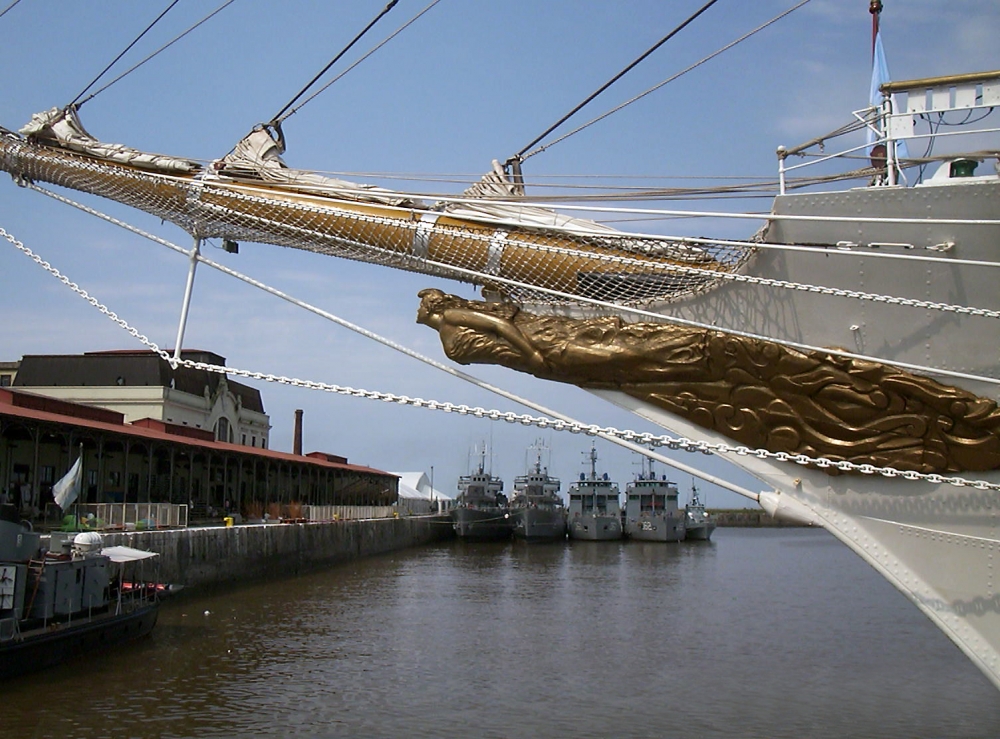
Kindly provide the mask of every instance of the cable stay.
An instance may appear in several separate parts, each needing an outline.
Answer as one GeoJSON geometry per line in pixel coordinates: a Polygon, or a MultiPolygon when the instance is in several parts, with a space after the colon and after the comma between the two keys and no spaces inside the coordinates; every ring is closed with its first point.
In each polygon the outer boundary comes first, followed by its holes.
{"type": "Polygon", "coordinates": [[[513,172],[516,181],[521,182],[520,165],[524,154],[565,122],[649,56],[661,46],[672,38],[719,0],[710,0],[698,10],[600,87],[551,126],[515,154],[507,159],[505,166],[513,172]]]}
{"type": "MultiPolygon", "coordinates": [[[[809,2],[811,0],[801,0],[797,4],[747,33],[677,73],[630,99],[561,136],[551,142],[526,153],[519,154],[520,162],[544,151],[593,125],[656,91],[732,48],[785,17],[809,2]]],[[[544,136],[535,141],[541,140],[544,136]]]]}
{"type": "Polygon", "coordinates": [[[396,6],[399,0],[392,0],[339,52],[284,106],[271,119],[265,126],[273,129],[278,137],[279,146],[284,150],[283,137],[281,130],[281,123],[289,116],[285,115],[300,98],[378,22],[396,6]]]}
{"type": "Polygon", "coordinates": [[[78,102],[89,90],[93,86],[130,50],[180,1],[174,0],[156,18],[123,50],[71,101],[68,107],[78,107],[83,104],[78,102]]]}
{"type": "Polygon", "coordinates": [[[433,0],[426,7],[359,58],[340,73],[321,87],[295,107],[288,110],[281,118],[281,123],[296,113],[315,98],[367,59],[406,29],[440,2],[440,0],[433,0]]]}
{"type": "Polygon", "coordinates": [[[77,109],[85,103],[92,99],[124,78],[180,40],[192,32],[212,18],[234,2],[236,0],[226,0],[223,4],[206,16],[170,41],[118,76],[76,104],[77,109]]]}
{"type": "MultiPolygon", "coordinates": [[[[702,329],[721,331],[734,336],[772,342],[772,337],[757,334],[733,327],[727,327],[686,319],[676,315],[668,316],[635,306],[617,304],[603,299],[582,296],[528,284],[471,269],[452,266],[426,259],[428,266],[443,268],[464,275],[467,281],[482,284],[488,281],[532,290],[538,300],[543,294],[556,299],[604,309],[617,309],[639,318],[702,329]]],[[[974,307],[942,304],[893,296],[858,292],[740,274],[711,272],[715,278],[788,290],[849,297],[858,300],[906,305],[919,310],[930,310],[1000,319],[999,312],[974,307]]],[[[28,185],[35,191],[190,257],[193,264],[208,262],[200,253],[201,239],[196,239],[193,250],[189,251],[90,207],[37,185],[28,185]]],[[[895,366],[927,374],[969,379],[991,384],[1000,384],[1000,379],[944,369],[938,367],[910,364],[896,361],[895,366]]],[[[815,346],[785,339],[781,342],[790,347],[805,351],[819,351],[846,358],[879,363],[886,361],[881,357],[850,352],[842,349],[815,346]]],[[[727,245],[749,246],[749,242],[737,242],[684,237],[686,242],[720,246],[727,245]]],[[[668,272],[691,275],[705,272],[699,268],[680,265],[663,265],[668,272]]],[[[804,246],[760,243],[754,246],[782,249],[815,250],[804,246]]],[[[617,257],[616,262],[624,266],[639,262],[617,257]]],[[[238,274],[222,266],[216,268],[234,277],[238,274]]],[[[920,257],[907,257],[921,262],[920,257]]],[[[667,241],[679,237],[663,237],[667,241]]],[[[582,253],[566,251],[575,255],[582,253]]]]}
{"type": "Polygon", "coordinates": [[[13,0],[9,5],[0,12],[0,19],[5,15],[18,4],[21,0],[13,0]]]}

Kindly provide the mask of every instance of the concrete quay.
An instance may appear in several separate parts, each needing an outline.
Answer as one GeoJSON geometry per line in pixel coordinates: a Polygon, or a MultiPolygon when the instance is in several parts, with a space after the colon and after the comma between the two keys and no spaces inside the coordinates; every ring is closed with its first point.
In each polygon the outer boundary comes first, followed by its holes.
{"type": "Polygon", "coordinates": [[[708,509],[708,512],[718,527],[767,528],[799,527],[803,525],[774,518],[762,509],[708,509]]]}
{"type": "Polygon", "coordinates": [[[409,516],[397,518],[311,522],[254,524],[112,533],[103,533],[104,546],[122,545],[160,553],[159,574],[162,582],[192,588],[235,584],[279,576],[294,576],[311,570],[433,542],[454,535],[447,516],[409,516]]]}
{"type": "MultiPolygon", "coordinates": [[[[242,524],[231,526],[199,526],[187,528],[103,533],[104,546],[123,545],[160,554],[159,574],[162,581],[189,589],[231,585],[282,576],[293,576],[336,564],[422,545],[455,536],[448,515],[425,515],[394,518],[354,519],[333,521],[242,524]]],[[[790,525],[771,518],[766,512],[749,509],[712,509],[711,514],[719,527],[772,527],[790,525]]]]}

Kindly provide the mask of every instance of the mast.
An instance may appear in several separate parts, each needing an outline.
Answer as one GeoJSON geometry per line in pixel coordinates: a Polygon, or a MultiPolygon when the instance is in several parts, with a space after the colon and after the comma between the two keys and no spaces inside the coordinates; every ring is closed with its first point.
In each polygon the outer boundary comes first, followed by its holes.
{"type": "Polygon", "coordinates": [[[596,446],[592,444],[592,447],[589,453],[589,458],[591,468],[589,480],[593,481],[597,480],[596,471],[596,462],[597,458],[596,451],[596,446]]]}

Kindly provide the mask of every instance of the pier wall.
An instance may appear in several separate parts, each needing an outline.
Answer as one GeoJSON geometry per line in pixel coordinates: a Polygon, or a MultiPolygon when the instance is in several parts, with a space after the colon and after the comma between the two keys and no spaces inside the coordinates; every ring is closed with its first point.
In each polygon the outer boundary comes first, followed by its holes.
{"type": "Polygon", "coordinates": [[[230,584],[283,575],[296,575],[309,570],[428,543],[454,535],[446,516],[422,516],[363,520],[262,524],[114,533],[104,533],[104,546],[122,545],[160,553],[160,577],[163,582],[182,585],[187,588],[230,584]]]}
{"type": "Polygon", "coordinates": [[[771,528],[782,527],[799,527],[803,524],[793,523],[780,519],[776,519],[762,509],[709,509],[708,512],[719,527],[771,528]]]}

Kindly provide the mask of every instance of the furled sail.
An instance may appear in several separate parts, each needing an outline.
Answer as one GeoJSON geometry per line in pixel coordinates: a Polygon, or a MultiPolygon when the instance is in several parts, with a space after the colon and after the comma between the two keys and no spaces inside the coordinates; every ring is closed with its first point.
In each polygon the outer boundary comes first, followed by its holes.
{"type": "Polygon", "coordinates": [[[235,179],[255,179],[285,185],[298,190],[315,191],[353,200],[411,207],[420,205],[412,199],[375,186],[357,183],[290,168],[281,158],[284,148],[283,139],[274,137],[268,128],[259,125],[239,142],[232,152],[222,159],[213,163],[212,168],[221,175],[235,179]]]}
{"type": "Polygon", "coordinates": [[[55,108],[33,115],[32,120],[19,130],[22,134],[34,140],[47,143],[97,158],[152,171],[185,174],[194,173],[200,169],[200,165],[192,161],[165,155],[147,153],[120,144],[100,142],[84,129],[76,108],[71,106],[66,108],[55,108]]]}
{"type": "MultiPolygon", "coordinates": [[[[464,192],[460,199],[438,203],[436,207],[452,215],[473,218],[485,218],[518,226],[569,231],[581,234],[598,234],[621,235],[617,230],[592,220],[571,217],[549,208],[511,203],[525,197],[524,185],[512,181],[499,162],[493,159],[491,170],[464,192]]],[[[693,257],[700,251],[696,248],[691,247],[693,257]]]]}
{"type": "Polygon", "coordinates": [[[503,174],[490,173],[471,198],[426,208],[409,196],[287,168],[280,157],[283,145],[264,129],[254,131],[228,156],[204,168],[191,161],[148,156],[119,145],[99,144],[83,130],[72,110],[61,119],[76,121],[68,134],[61,133],[61,123],[40,119],[26,129],[27,139],[6,131],[0,138],[0,167],[22,181],[48,182],[118,201],[176,224],[196,237],[269,243],[475,283],[512,297],[550,302],[589,300],[639,306],[676,299],[712,287],[719,272],[736,271],[754,251],[744,246],[717,246],[710,250],[679,240],[626,234],[583,219],[568,218],[536,206],[501,204],[483,197],[492,192],[511,192],[503,174]]]}

